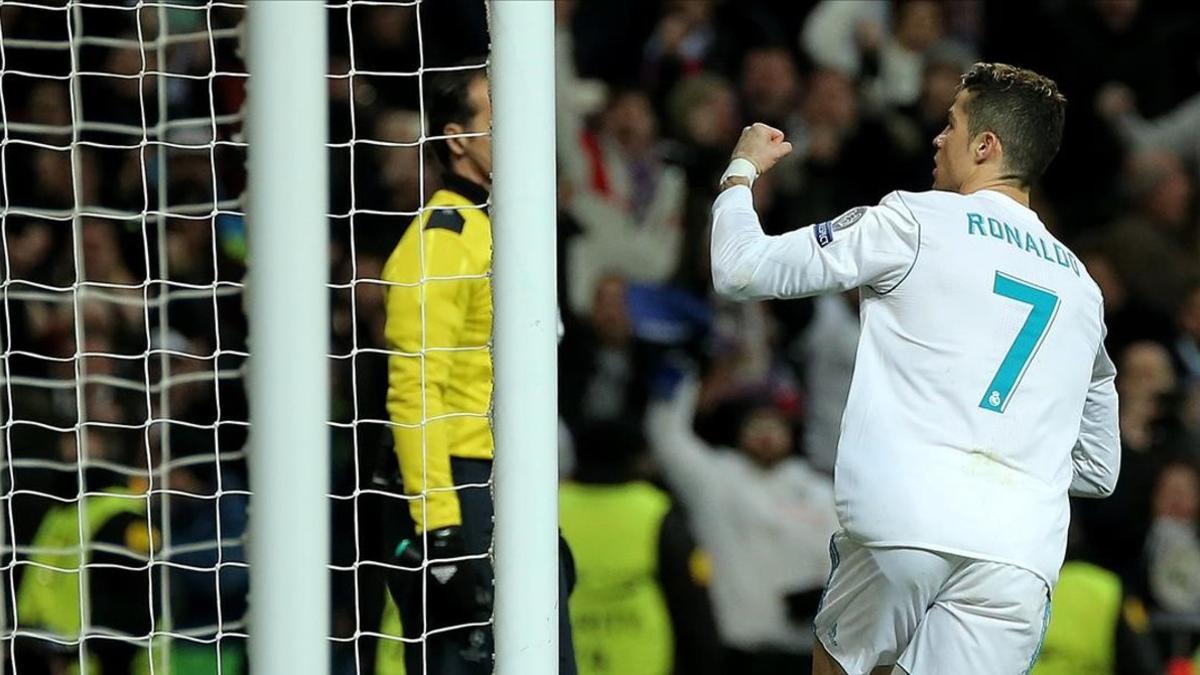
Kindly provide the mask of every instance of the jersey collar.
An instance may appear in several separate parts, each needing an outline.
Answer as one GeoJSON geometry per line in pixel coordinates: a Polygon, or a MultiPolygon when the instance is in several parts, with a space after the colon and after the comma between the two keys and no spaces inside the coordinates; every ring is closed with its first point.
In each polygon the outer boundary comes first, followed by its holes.
{"type": "Polygon", "coordinates": [[[993,189],[985,188],[972,193],[986,196],[1003,201],[1026,211],[1033,212],[1032,208],[1021,203],[1005,193],[993,189]]]}

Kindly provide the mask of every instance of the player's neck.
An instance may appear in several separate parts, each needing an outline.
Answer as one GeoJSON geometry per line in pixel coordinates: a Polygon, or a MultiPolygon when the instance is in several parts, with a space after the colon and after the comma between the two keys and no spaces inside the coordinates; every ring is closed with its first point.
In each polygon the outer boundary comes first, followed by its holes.
{"type": "Polygon", "coordinates": [[[1030,190],[1018,186],[1010,179],[999,177],[988,176],[969,179],[961,185],[959,192],[965,195],[984,190],[989,190],[1001,193],[1013,199],[1026,208],[1030,208],[1030,190]]]}

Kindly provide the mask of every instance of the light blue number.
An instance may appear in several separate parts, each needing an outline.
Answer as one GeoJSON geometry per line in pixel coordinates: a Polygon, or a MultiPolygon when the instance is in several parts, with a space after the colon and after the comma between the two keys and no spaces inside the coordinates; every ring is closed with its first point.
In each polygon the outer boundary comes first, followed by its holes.
{"type": "Polygon", "coordinates": [[[993,293],[1030,305],[1032,309],[992,380],[980,403],[980,407],[994,412],[1003,413],[1013,393],[1044,337],[1056,313],[1059,299],[1055,293],[1001,273],[996,272],[993,293]]]}

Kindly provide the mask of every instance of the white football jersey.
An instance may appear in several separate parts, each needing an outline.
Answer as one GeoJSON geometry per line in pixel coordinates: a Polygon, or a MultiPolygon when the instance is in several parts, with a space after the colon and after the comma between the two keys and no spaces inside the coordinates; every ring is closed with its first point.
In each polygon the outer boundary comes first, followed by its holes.
{"type": "Polygon", "coordinates": [[[1064,556],[1069,515],[1068,495],[1105,496],[1114,488],[1120,460],[1114,369],[1105,351],[1101,292],[1077,258],[1047,231],[1036,213],[1001,193],[985,190],[966,195],[951,192],[891,193],[875,207],[857,207],[835,219],[775,237],[763,235],[747,187],[727,189],[714,204],[712,247],[714,283],[720,293],[740,299],[796,297],[861,288],[861,332],[854,375],[841,427],[834,481],[840,525],[866,545],[915,547],[1023,566],[1054,585],[1064,556]]]}

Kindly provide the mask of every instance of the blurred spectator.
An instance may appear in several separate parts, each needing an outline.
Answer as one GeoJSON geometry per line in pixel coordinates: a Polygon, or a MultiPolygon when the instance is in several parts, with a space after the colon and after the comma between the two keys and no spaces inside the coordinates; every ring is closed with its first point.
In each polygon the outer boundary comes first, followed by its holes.
{"type": "Polygon", "coordinates": [[[568,327],[559,350],[560,374],[560,413],[570,428],[577,429],[589,423],[620,420],[633,424],[639,424],[645,410],[650,380],[654,373],[658,352],[657,348],[635,337],[627,299],[628,288],[625,280],[618,275],[610,274],[600,279],[596,285],[588,322],[568,327]]]}
{"type": "Polygon", "coordinates": [[[1200,283],[1193,283],[1177,313],[1177,320],[1179,328],[1179,337],[1175,344],[1175,357],[1187,382],[1194,385],[1200,382],[1200,283]]]}
{"type": "Polygon", "coordinates": [[[867,101],[875,108],[912,105],[919,97],[924,67],[924,52],[945,35],[945,23],[941,4],[932,0],[906,0],[892,4],[893,13],[888,18],[888,3],[863,2],[843,3],[832,1],[822,2],[810,15],[800,41],[817,64],[838,70],[862,82],[867,101]]]}
{"type": "Polygon", "coordinates": [[[692,430],[700,384],[690,376],[671,398],[653,402],[647,421],[652,450],[668,482],[687,508],[700,543],[714,558],[713,597],[720,635],[727,652],[726,671],[751,675],[808,672],[813,637],[810,626],[829,567],[828,539],[838,527],[833,501],[832,482],[792,455],[791,431],[778,411],[768,406],[755,407],[742,418],[737,449],[717,449],[702,441],[692,430]]]}
{"type": "MultiPolygon", "coordinates": [[[[363,71],[388,72],[415,72],[422,64],[421,46],[416,27],[419,12],[414,5],[365,5],[352,8],[351,13],[354,47],[353,59],[356,69],[363,71]]],[[[419,106],[419,85],[416,77],[377,78],[372,89],[380,98],[381,105],[396,106],[413,109],[419,106]]],[[[332,32],[340,38],[346,33],[346,27],[340,26],[332,32]]]]}
{"type": "Polygon", "coordinates": [[[578,72],[575,55],[575,37],[571,27],[577,5],[576,0],[559,0],[554,3],[556,26],[555,34],[556,46],[556,109],[557,121],[560,127],[568,120],[571,128],[569,136],[573,138],[579,131],[579,120],[599,109],[603,104],[607,94],[606,87],[602,82],[581,78],[578,72]]]}
{"type": "Polygon", "coordinates": [[[742,119],[738,111],[739,101],[736,92],[730,83],[716,75],[705,73],[685,78],[671,91],[666,104],[666,122],[671,138],[667,152],[670,161],[684,170],[687,184],[687,195],[684,212],[684,231],[681,255],[681,267],[676,278],[679,284],[706,295],[710,284],[708,230],[711,205],[719,178],[728,162],[728,152],[740,132],[742,119]]]}
{"type": "Polygon", "coordinates": [[[1153,523],[1147,538],[1147,552],[1150,590],[1155,603],[1164,610],[1179,612],[1200,612],[1200,537],[1196,534],[1200,523],[1200,472],[1192,460],[1175,460],[1165,465],[1159,474],[1153,498],[1153,523]]]}
{"type": "Polygon", "coordinates": [[[743,57],[740,84],[744,118],[765,123],[780,129],[789,129],[795,126],[794,117],[800,104],[801,88],[798,72],[790,52],[782,47],[764,47],[751,50],[743,57]]]}
{"type": "Polygon", "coordinates": [[[727,161],[729,144],[735,141],[740,131],[737,96],[730,84],[718,76],[706,73],[690,77],[680,82],[671,93],[667,107],[667,118],[671,135],[677,142],[672,148],[673,153],[682,153],[684,158],[674,157],[675,161],[687,169],[689,186],[695,188],[704,187],[712,190],[711,184],[719,177],[724,166],[717,167],[716,155],[727,161]]]}
{"type": "MultiPolygon", "coordinates": [[[[170,297],[168,310],[171,326],[187,337],[198,341],[204,353],[217,349],[239,349],[245,346],[247,330],[240,294],[217,287],[212,291],[198,293],[185,287],[175,286],[164,290],[170,297]]],[[[243,265],[230,257],[214,241],[218,236],[212,221],[206,219],[172,218],[166,223],[165,268],[171,281],[201,287],[228,282],[241,282],[245,274],[243,265]]]]}
{"type": "Polygon", "coordinates": [[[1159,343],[1139,342],[1129,346],[1121,356],[1117,384],[1121,401],[1121,430],[1124,441],[1137,450],[1149,450],[1157,439],[1156,423],[1162,420],[1164,397],[1175,390],[1177,380],[1168,350],[1159,343]]]}
{"type": "MultiPolygon", "coordinates": [[[[865,115],[859,93],[850,77],[836,70],[818,69],[810,75],[796,127],[787,130],[795,151],[781,163],[778,171],[768,174],[755,184],[755,196],[762,214],[764,230],[769,234],[780,234],[808,224],[822,221],[852,206],[877,202],[888,192],[895,189],[902,163],[872,161],[868,158],[893,155],[893,139],[880,118],[865,115]]],[[[927,146],[928,157],[932,157],[932,146],[927,146]]]]}
{"type": "Polygon", "coordinates": [[[90,46],[82,50],[79,58],[95,65],[89,70],[109,75],[80,77],[80,99],[76,103],[76,116],[81,108],[87,119],[132,127],[137,131],[92,128],[84,135],[88,140],[116,144],[135,142],[141,126],[153,127],[157,123],[158,111],[156,100],[159,78],[145,75],[158,69],[158,49],[145,49],[144,38],[133,30],[123,30],[112,36],[118,41],[107,47],[90,46]]]}
{"type": "MultiPolygon", "coordinates": [[[[787,373],[782,373],[775,351],[775,327],[768,303],[719,304],[714,322],[713,352],[701,394],[700,407],[702,412],[709,412],[713,408],[729,403],[735,405],[749,397],[769,395],[773,388],[787,373]]],[[[735,443],[737,425],[735,420],[725,420],[723,424],[727,433],[720,438],[722,442],[735,443]]]]}
{"type": "Polygon", "coordinates": [[[146,589],[155,583],[158,571],[145,564],[161,547],[160,530],[152,525],[144,478],[138,488],[131,485],[130,477],[139,473],[131,464],[134,455],[129,449],[107,443],[101,434],[87,427],[81,437],[86,449],[80,453],[73,436],[63,436],[60,461],[80,464],[79,483],[69,502],[56,504],[46,512],[32,540],[33,552],[27,559],[30,564],[16,592],[15,609],[23,624],[32,632],[14,643],[14,671],[59,673],[75,670],[120,674],[133,672],[135,660],[146,656],[145,642],[97,638],[96,634],[139,637],[149,635],[157,615],[155,604],[146,600],[146,589]],[[89,638],[86,651],[69,646],[86,634],[89,638]]]}
{"type": "Polygon", "coordinates": [[[56,234],[46,222],[33,220],[14,219],[8,228],[6,243],[8,248],[7,265],[9,267],[7,276],[15,281],[40,281],[44,283],[51,282],[49,267],[56,262],[52,254],[60,249],[61,244],[57,240],[56,234]]]}
{"type": "Polygon", "coordinates": [[[1132,211],[1110,226],[1106,232],[1114,265],[1137,299],[1141,302],[1168,313],[1181,301],[1187,276],[1193,270],[1200,259],[1194,251],[1195,222],[1192,216],[1192,204],[1194,189],[1189,176],[1176,156],[1167,152],[1149,152],[1132,156],[1127,163],[1124,185],[1132,211]]]}
{"type": "Polygon", "coordinates": [[[837,0],[822,0],[810,12],[804,24],[800,38],[800,45],[809,56],[819,67],[839,70],[857,79],[864,69],[863,50],[879,46],[889,17],[890,3],[886,0],[862,0],[855,2],[841,2],[837,0]]]}
{"type": "Polygon", "coordinates": [[[33,85],[30,91],[25,111],[25,119],[48,128],[39,132],[47,142],[62,141],[70,137],[71,127],[71,112],[68,86],[64,82],[42,80],[33,85]]]}
{"type": "Polygon", "coordinates": [[[610,421],[590,425],[581,430],[576,448],[577,465],[573,479],[560,485],[560,521],[564,537],[570,546],[578,581],[571,598],[572,623],[580,674],[599,675],[610,673],[657,675],[702,675],[719,673],[720,657],[712,609],[708,596],[710,562],[696,546],[686,518],[667,494],[643,480],[647,446],[641,430],[628,422],[610,421]]]}
{"type": "MultiPolygon", "coordinates": [[[[248,487],[236,462],[225,460],[217,470],[206,464],[182,465],[172,471],[169,478],[172,489],[176,491],[171,506],[172,546],[179,551],[170,558],[177,567],[172,572],[172,619],[176,630],[189,630],[195,637],[211,640],[223,631],[219,626],[245,622],[248,603],[249,573],[244,542],[248,523],[248,487]]],[[[174,672],[195,675],[219,672],[244,672],[245,650],[242,641],[226,639],[216,646],[183,641],[172,645],[174,672]]]]}
{"type": "Polygon", "coordinates": [[[375,161],[380,169],[379,177],[380,189],[386,200],[381,207],[389,211],[413,213],[425,202],[421,187],[429,195],[436,184],[438,168],[434,162],[422,159],[422,150],[418,143],[421,137],[421,115],[418,111],[403,109],[382,110],[375,123],[374,138],[384,143],[373,148],[375,161]]]}
{"type": "Polygon", "coordinates": [[[848,395],[856,358],[859,332],[858,300],[857,291],[837,296],[817,298],[813,320],[801,339],[794,343],[792,349],[800,351],[805,368],[804,384],[807,397],[804,443],[807,459],[814,468],[833,475],[842,417],[848,395]]]}
{"type": "Polygon", "coordinates": [[[585,131],[574,146],[562,148],[564,168],[572,187],[566,209],[583,231],[570,245],[567,260],[568,300],[572,312],[587,314],[598,279],[610,272],[618,272],[632,282],[653,283],[667,281],[678,268],[686,187],[682,170],[664,163],[660,155],[658,124],[647,97],[634,89],[613,94],[596,130],[585,131]]]}
{"type": "Polygon", "coordinates": [[[1144,550],[1145,538],[1152,521],[1151,507],[1161,452],[1172,445],[1171,439],[1164,437],[1159,423],[1164,397],[1175,388],[1175,377],[1169,353],[1161,344],[1150,342],[1135,342],[1115,357],[1118,372],[1116,385],[1120,399],[1120,424],[1122,439],[1120,478],[1113,494],[1107,500],[1080,500],[1073,503],[1073,517],[1077,518],[1090,547],[1093,561],[1119,575],[1127,586],[1136,592],[1146,588],[1144,550]]]}
{"type": "Polygon", "coordinates": [[[899,155],[898,160],[905,165],[899,172],[897,188],[917,191],[929,189],[931,182],[932,160],[930,144],[945,126],[948,113],[958,89],[961,76],[974,60],[970,52],[956,43],[942,42],[929,49],[925,60],[919,97],[913,104],[899,107],[886,117],[888,128],[899,155]]]}
{"type": "Polygon", "coordinates": [[[1176,331],[1167,316],[1132,297],[1124,279],[1118,272],[1112,260],[1111,242],[1094,238],[1081,241],[1074,247],[1079,258],[1102,291],[1107,332],[1104,344],[1111,355],[1121,355],[1132,342],[1144,340],[1168,344],[1176,331]]]}
{"type": "Polygon", "coordinates": [[[1153,118],[1173,107],[1195,88],[1177,86],[1193,68],[1182,63],[1194,63],[1195,42],[1186,32],[1196,25],[1194,13],[1175,14],[1167,6],[1131,0],[1094,0],[1086,2],[1048,3],[1016,22],[1000,17],[999,4],[989,3],[987,49],[999,59],[1016,60],[1054,77],[1073,104],[1059,159],[1047,175],[1044,187],[1064,211],[1071,212],[1075,229],[1111,218],[1121,186],[1122,150],[1118,136],[1098,115],[1093,104],[1099,91],[1112,82],[1129,86],[1144,113],[1153,118]],[[1010,40],[1014,30],[1030,36],[1027,40],[1010,40]]]}
{"type": "Polygon", "coordinates": [[[646,45],[643,80],[652,96],[668,92],[678,80],[689,75],[694,75],[712,64],[713,52],[718,40],[718,32],[713,22],[715,0],[668,0],[666,7],[653,34],[646,45]]]}
{"type": "Polygon", "coordinates": [[[865,75],[864,92],[869,102],[879,107],[912,105],[917,100],[921,87],[926,51],[944,36],[945,30],[942,4],[933,0],[904,0],[896,3],[891,32],[879,39],[870,33],[862,41],[866,63],[862,75],[865,75]]]}
{"type": "Polygon", "coordinates": [[[1095,56],[1082,67],[1064,68],[1058,82],[1077,100],[1090,102],[1105,83],[1120,82],[1130,86],[1150,114],[1157,114],[1170,107],[1177,95],[1172,90],[1177,71],[1170,64],[1171,52],[1170,26],[1156,19],[1146,3],[1136,0],[1095,0],[1084,3],[1069,3],[1062,6],[1053,18],[1053,27],[1061,39],[1041,47],[1048,50],[1052,58],[1068,58],[1083,54],[1095,56]]]}
{"type": "Polygon", "coordinates": [[[1134,152],[1165,151],[1177,153],[1195,170],[1200,169],[1197,163],[1200,158],[1200,94],[1194,95],[1170,111],[1149,121],[1138,112],[1133,92],[1129,87],[1119,83],[1110,83],[1099,91],[1096,98],[1097,113],[1115,128],[1121,138],[1134,152]]]}

